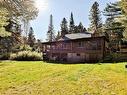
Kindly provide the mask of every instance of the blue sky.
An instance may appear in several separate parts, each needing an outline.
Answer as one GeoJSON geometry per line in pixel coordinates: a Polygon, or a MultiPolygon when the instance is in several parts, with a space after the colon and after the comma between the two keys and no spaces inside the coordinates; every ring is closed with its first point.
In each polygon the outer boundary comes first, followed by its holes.
{"type": "MultiPolygon", "coordinates": [[[[92,4],[96,1],[98,2],[100,6],[100,10],[103,11],[104,7],[105,9],[106,4],[110,2],[114,2],[118,0],[38,0],[37,5],[38,6],[40,10],[38,16],[35,20],[31,21],[31,26],[33,27],[34,31],[34,33],[37,39],[40,39],[44,41],[46,38],[46,33],[48,29],[49,21],[49,17],[51,13],[53,15],[53,19],[54,29],[56,33],[59,29],[60,31],[60,24],[63,18],[65,17],[68,21],[69,22],[70,17],[70,13],[73,12],[75,24],[79,24],[79,22],[82,22],[85,27],[87,28],[89,25],[90,24],[89,19],[89,11],[91,8],[92,4]]],[[[103,17],[102,17],[104,22],[105,18],[103,17]]]]}

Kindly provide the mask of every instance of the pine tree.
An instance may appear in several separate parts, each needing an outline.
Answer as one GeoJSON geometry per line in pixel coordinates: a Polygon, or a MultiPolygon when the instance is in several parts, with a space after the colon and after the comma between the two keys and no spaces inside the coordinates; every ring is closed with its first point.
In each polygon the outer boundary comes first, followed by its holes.
{"type": "Polygon", "coordinates": [[[61,25],[61,36],[66,36],[64,35],[68,34],[68,27],[66,18],[63,18],[61,25]]]}
{"type": "Polygon", "coordinates": [[[54,16],[50,15],[50,22],[47,34],[47,41],[50,42],[55,41],[54,26],[53,25],[53,17],[54,16]]]}
{"type": "Polygon", "coordinates": [[[82,23],[80,22],[78,26],[78,33],[80,33],[84,31],[84,28],[82,23]]]}
{"type": "Polygon", "coordinates": [[[120,2],[121,6],[120,6],[124,12],[125,15],[127,15],[127,0],[121,0],[120,2]]]}
{"type": "Polygon", "coordinates": [[[97,34],[98,37],[100,35],[102,31],[101,30],[102,26],[101,15],[99,8],[99,5],[96,1],[92,6],[90,12],[89,18],[91,22],[90,27],[91,32],[95,32],[93,33],[97,34]]]}
{"type": "Polygon", "coordinates": [[[74,33],[75,31],[75,25],[73,17],[73,13],[71,13],[70,22],[69,29],[69,33],[74,33]]]}
{"type": "Polygon", "coordinates": [[[34,47],[35,42],[36,40],[34,34],[33,28],[31,26],[29,31],[28,38],[28,45],[30,45],[30,47],[34,47]]]}
{"type": "Polygon", "coordinates": [[[122,16],[123,17],[119,18],[120,22],[124,25],[125,29],[123,34],[125,38],[126,41],[127,39],[127,0],[123,0],[119,1],[119,7],[121,8],[122,12],[122,16]]]}
{"type": "Polygon", "coordinates": [[[123,36],[124,27],[123,27],[122,23],[121,23],[116,19],[119,19],[120,15],[121,17],[122,11],[120,7],[119,8],[119,3],[117,2],[115,3],[113,3],[107,4],[106,8],[104,10],[104,14],[107,18],[105,24],[105,28],[106,32],[108,35],[109,40],[110,42],[110,46],[113,47],[115,46],[115,49],[118,50],[119,49],[119,45],[122,40],[123,36]]]}
{"type": "Polygon", "coordinates": [[[83,32],[87,32],[87,30],[84,26],[83,32]]]}
{"type": "Polygon", "coordinates": [[[56,37],[56,42],[61,36],[61,32],[59,30],[56,37]]]}
{"type": "Polygon", "coordinates": [[[74,33],[79,33],[80,31],[79,32],[79,27],[76,25],[75,25],[73,34],[74,33]]]}

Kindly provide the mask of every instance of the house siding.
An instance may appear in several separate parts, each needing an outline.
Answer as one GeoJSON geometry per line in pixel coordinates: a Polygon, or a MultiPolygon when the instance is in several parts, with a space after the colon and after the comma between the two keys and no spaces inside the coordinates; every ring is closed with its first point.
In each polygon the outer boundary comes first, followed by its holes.
{"type": "Polygon", "coordinates": [[[106,45],[108,49],[108,46],[106,44],[106,39],[105,41],[104,37],[100,37],[100,38],[83,39],[79,40],[65,41],[58,42],[52,43],[44,43],[43,46],[43,52],[46,52],[47,54],[47,58],[48,56],[49,60],[54,60],[70,62],[96,62],[100,60],[104,60],[103,59],[106,53],[106,45]]]}

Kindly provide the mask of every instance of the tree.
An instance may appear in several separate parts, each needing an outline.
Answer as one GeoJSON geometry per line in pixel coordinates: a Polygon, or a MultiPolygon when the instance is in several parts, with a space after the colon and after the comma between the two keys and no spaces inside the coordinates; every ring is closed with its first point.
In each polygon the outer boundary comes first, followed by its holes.
{"type": "Polygon", "coordinates": [[[73,13],[71,13],[70,22],[69,29],[69,33],[74,33],[75,31],[75,25],[73,17],[73,13]]]}
{"type": "Polygon", "coordinates": [[[125,14],[126,16],[127,14],[127,0],[121,0],[120,4],[121,2],[121,7],[125,14]]]}
{"type": "MultiPolygon", "coordinates": [[[[20,21],[23,21],[24,25],[24,33],[27,39],[28,34],[27,36],[28,33],[29,27],[29,21],[35,19],[36,18],[38,14],[38,10],[35,5],[35,1],[33,0],[1,0],[0,2],[0,6],[1,6],[7,9],[9,13],[9,17],[15,19],[15,20],[20,19],[20,21]]],[[[24,42],[25,44],[25,41],[24,42]]]]}
{"type": "Polygon", "coordinates": [[[84,29],[83,31],[84,27],[81,22],[80,22],[78,26],[76,24],[74,28],[74,33],[80,33],[84,31],[84,29]]]}
{"type": "Polygon", "coordinates": [[[120,4],[119,5],[122,11],[122,17],[118,19],[120,20],[120,21],[124,26],[125,27],[124,34],[125,39],[127,40],[127,0],[123,0],[119,1],[120,4]]]}
{"type": "MultiPolygon", "coordinates": [[[[4,25],[5,27],[8,23],[7,24],[8,17],[7,19],[8,13],[8,11],[4,8],[0,8],[0,54],[2,52],[4,48],[4,43],[6,42],[2,41],[2,39],[11,35],[12,34],[6,31],[4,25]]],[[[4,51],[4,53],[5,53],[5,52],[4,51]]]]}
{"type": "Polygon", "coordinates": [[[82,23],[80,22],[78,26],[78,33],[84,32],[84,28],[82,23]]]}
{"type": "Polygon", "coordinates": [[[68,34],[68,27],[66,18],[63,18],[61,25],[61,36],[66,36],[64,35],[68,34]]]}
{"type": "MultiPolygon", "coordinates": [[[[18,44],[20,46],[22,42],[21,31],[21,24],[20,26],[19,22],[24,22],[24,29],[23,29],[25,33],[26,34],[27,34],[29,26],[29,21],[34,19],[36,18],[38,13],[38,9],[35,6],[35,4],[34,0],[1,0],[0,3],[0,7],[4,7],[0,9],[0,20],[0,24],[4,24],[2,25],[0,25],[1,26],[3,27],[0,27],[0,47],[1,49],[1,45],[4,50],[5,48],[7,52],[12,52],[16,46],[17,48],[18,44]],[[2,16],[5,18],[4,19],[4,20],[1,19],[2,16]],[[5,12],[3,12],[3,11],[4,8],[4,11],[7,11],[5,12]],[[4,17],[3,14],[4,14],[5,14],[4,17]],[[1,13],[2,15],[1,17],[1,13]],[[1,11],[2,9],[2,12],[1,11]],[[2,21],[4,22],[1,22],[2,21]]],[[[25,35],[26,41],[28,36],[29,35],[25,35]]],[[[28,44],[25,41],[24,39],[24,44],[28,44]]]]}
{"type": "Polygon", "coordinates": [[[121,23],[116,19],[119,19],[120,15],[121,17],[122,12],[120,7],[119,6],[119,2],[115,2],[117,3],[113,3],[107,4],[106,8],[104,10],[104,14],[107,18],[105,24],[105,28],[107,35],[108,33],[110,44],[110,46],[114,48],[112,49],[119,50],[119,45],[122,40],[123,36],[124,27],[123,27],[122,23],[121,23]]]}
{"type": "Polygon", "coordinates": [[[56,41],[60,39],[61,35],[61,32],[59,31],[57,32],[56,41]]]}
{"type": "Polygon", "coordinates": [[[36,40],[34,36],[34,32],[32,27],[31,26],[29,31],[28,38],[28,45],[30,45],[30,47],[34,47],[35,42],[36,40]]]}
{"type": "Polygon", "coordinates": [[[42,44],[41,46],[42,41],[39,39],[37,39],[37,52],[41,53],[42,49],[42,44]]]}
{"type": "Polygon", "coordinates": [[[53,17],[54,16],[50,15],[50,22],[47,34],[47,41],[50,42],[55,41],[54,26],[53,25],[53,17]]]}
{"type": "Polygon", "coordinates": [[[96,2],[95,1],[91,8],[89,18],[91,22],[90,27],[91,31],[95,33],[95,35],[96,33],[98,37],[102,31],[102,29],[101,31],[102,27],[101,14],[99,8],[99,4],[96,2]]]}
{"type": "Polygon", "coordinates": [[[4,7],[5,8],[10,12],[8,13],[12,15],[10,16],[18,16],[29,17],[30,19],[34,19],[37,15],[38,14],[38,10],[35,5],[35,1],[33,0],[1,0],[0,2],[0,6],[4,7]]]}
{"type": "Polygon", "coordinates": [[[8,14],[8,11],[4,8],[0,8],[0,37],[4,37],[9,36],[12,34],[6,31],[4,25],[5,27],[8,23],[7,24],[8,16],[7,18],[8,14]]]}

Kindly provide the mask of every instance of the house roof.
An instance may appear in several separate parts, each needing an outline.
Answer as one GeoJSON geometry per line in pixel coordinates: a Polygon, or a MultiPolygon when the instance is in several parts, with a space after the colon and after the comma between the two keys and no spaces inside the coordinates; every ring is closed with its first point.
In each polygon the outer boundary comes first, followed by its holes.
{"type": "Polygon", "coordinates": [[[66,42],[71,41],[75,41],[82,40],[95,39],[102,38],[106,39],[107,42],[109,40],[104,36],[92,37],[92,34],[94,33],[83,32],[81,33],[80,33],[67,34],[63,37],[62,37],[56,41],[50,42],[44,42],[41,44],[48,44],[60,42],[63,42],[68,41],[66,42]]]}
{"type": "Polygon", "coordinates": [[[58,40],[59,41],[71,40],[85,38],[91,38],[92,36],[90,33],[86,32],[84,33],[79,33],[67,34],[63,37],[58,40]]]}
{"type": "Polygon", "coordinates": [[[108,42],[108,41],[105,36],[101,36],[99,37],[95,37],[83,38],[76,39],[64,40],[57,41],[49,42],[42,42],[42,44],[50,44],[60,42],[64,42],[77,41],[88,40],[101,39],[103,38],[104,39],[108,42]]]}

